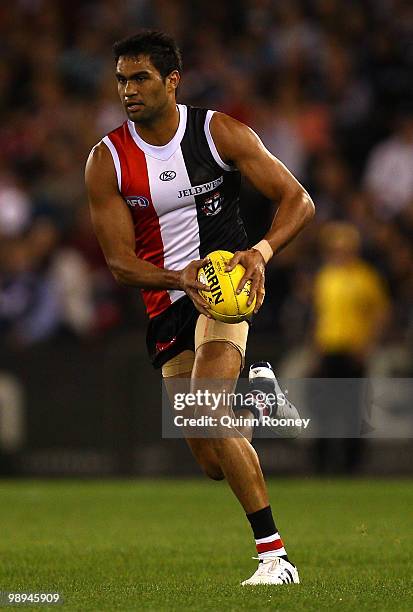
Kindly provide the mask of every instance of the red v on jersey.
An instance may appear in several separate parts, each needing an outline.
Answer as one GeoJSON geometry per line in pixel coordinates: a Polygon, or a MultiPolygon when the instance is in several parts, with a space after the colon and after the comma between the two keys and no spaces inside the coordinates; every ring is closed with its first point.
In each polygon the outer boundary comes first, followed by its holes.
{"type": "MultiPolygon", "coordinates": [[[[118,152],[122,172],[121,179],[121,192],[128,202],[134,222],[136,253],[137,257],[148,261],[160,268],[164,268],[164,249],[158,216],[152,201],[145,153],[135,145],[125,122],[125,124],[113,132],[108,136],[118,152]]],[[[172,303],[167,290],[149,290],[143,289],[142,294],[149,318],[158,315],[172,303]]]]}

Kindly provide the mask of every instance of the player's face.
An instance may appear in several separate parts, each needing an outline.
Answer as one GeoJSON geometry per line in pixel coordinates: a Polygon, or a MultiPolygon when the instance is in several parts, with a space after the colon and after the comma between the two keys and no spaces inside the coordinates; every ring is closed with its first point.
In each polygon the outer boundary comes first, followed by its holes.
{"type": "Polygon", "coordinates": [[[117,62],[116,71],[116,76],[118,83],[118,92],[129,119],[138,123],[147,123],[153,121],[168,105],[171,101],[175,104],[175,91],[179,78],[179,73],[176,71],[164,79],[159,72],[153,65],[148,57],[143,55],[135,57],[121,56],[117,62]]]}

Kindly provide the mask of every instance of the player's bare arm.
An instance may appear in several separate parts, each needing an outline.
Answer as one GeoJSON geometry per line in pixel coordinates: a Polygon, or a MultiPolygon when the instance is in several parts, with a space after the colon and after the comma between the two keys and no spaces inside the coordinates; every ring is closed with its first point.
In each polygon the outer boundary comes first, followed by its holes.
{"type": "Polygon", "coordinates": [[[264,267],[273,254],[279,252],[301,231],[314,215],[314,205],[308,193],[283,164],[267,150],[259,138],[249,127],[222,113],[215,113],[211,121],[211,132],[220,156],[225,162],[234,164],[239,170],[262,194],[275,203],[277,209],[271,227],[258,246],[258,250],[254,248],[247,251],[236,252],[228,267],[229,271],[239,262],[247,269],[239,287],[240,291],[248,280],[251,280],[250,304],[257,293],[256,313],[259,309],[265,296],[264,281],[264,267]]]}
{"type": "Polygon", "coordinates": [[[207,260],[197,260],[193,261],[181,271],[168,270],[160,268],[149,262],[137,257],[135,253],[135,238],[132,217],[118,189],[115,171],[110,153],[105,143],[99,143],[92,150],[87,161],[85,176],[93,227],[105,257],[108,266],[116,280],[122,285],[153,289],[181,289],[191,298],[198,311],[210,317],[205,301],[198,292],[199,288],[209,292],[209,286],[197,281],[197,272],[205,264],[207,260]]]}

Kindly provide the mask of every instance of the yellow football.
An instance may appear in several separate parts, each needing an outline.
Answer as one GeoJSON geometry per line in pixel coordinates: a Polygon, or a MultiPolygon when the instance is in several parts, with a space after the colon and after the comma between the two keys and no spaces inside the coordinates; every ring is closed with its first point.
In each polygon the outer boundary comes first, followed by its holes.
{"type": "Polygon", "coordinates": [[[252,316],[256,301],[255,297],[250,307],[246,305],[250,294],[251,284],[248,280],[240,294],[236,293],[238,285],[245,272],[245,268],[241,264],[237,264],[235,268],[229,272],[225,272],[225,264],[233,257],[233,253],[222,250],[217,250],[208,255],[209,261],[198,273],[198,279],[203,283],[209,285],[211,291],[209,292],[200,290],[199,292],[208,303],[213,318],[228,323],[238,323],[245,320],[249,320],[252,316]]]}

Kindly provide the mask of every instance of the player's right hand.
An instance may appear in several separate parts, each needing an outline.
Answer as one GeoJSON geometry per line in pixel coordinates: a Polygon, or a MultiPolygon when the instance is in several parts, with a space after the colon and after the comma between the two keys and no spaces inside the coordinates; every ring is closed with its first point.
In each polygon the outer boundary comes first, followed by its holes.
{"type": "Polygon", "coordinates": [[[201,260],[195,260],[191,262],[179,273],[180,287],[190,298],[199,312],[212,319],[212,317],[208,308],[208,302],[200,295],[199,290],[210,292],[210,287],[198,280],[198,270],[208,263],[208,259],[207,257],[201,260]]]}

